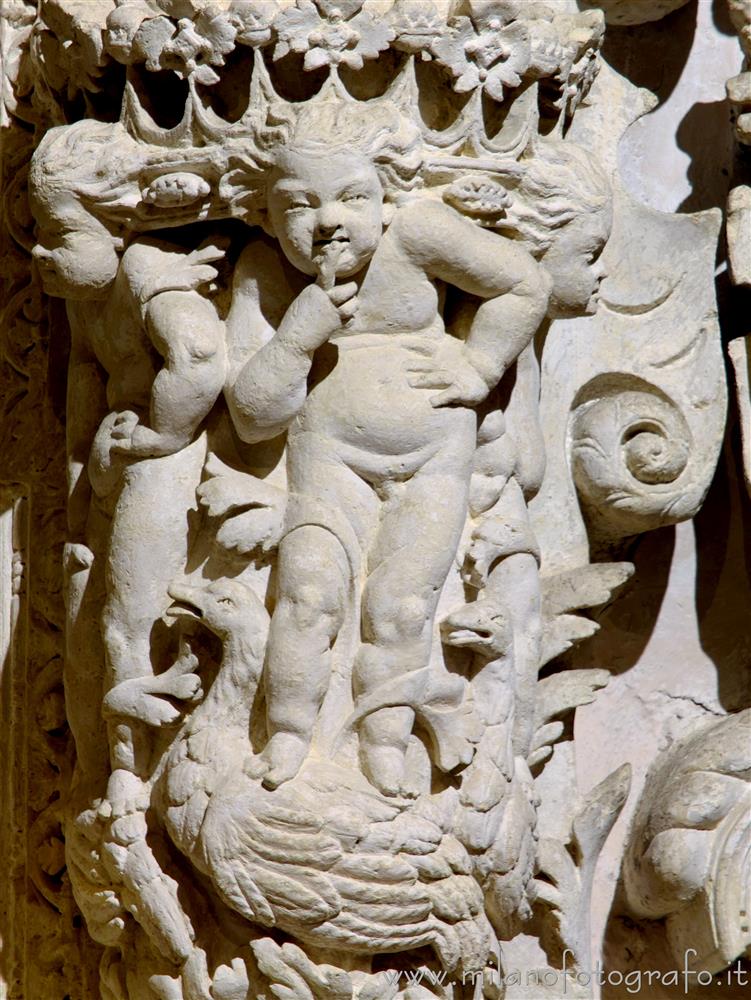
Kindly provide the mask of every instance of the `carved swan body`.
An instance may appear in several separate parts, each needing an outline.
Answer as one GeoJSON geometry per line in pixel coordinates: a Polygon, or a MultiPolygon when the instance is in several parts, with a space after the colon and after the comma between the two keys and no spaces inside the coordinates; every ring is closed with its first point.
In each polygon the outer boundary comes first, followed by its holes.
{"type": "Polygon", "coordinates": [[[186,720],[161,765],[155,801],[172,841],[212,882],[226,904],[251,922],[281,929],[312,945],[349,952],[388,953],[432,944],[447,967],[474,970],[484,967],[493,935],[484,913],[482,893],[471,872],[471,858],[448,830],[454,800],[394,801],[379,794],[360,773],[321,759],[274,792],[263,788],[258,758],[253,754],[248,733],[253,702],[261,675],[268,616],[259,599],[242,582],[222,580],[203,588],[172,587],[172,615],[189,614],[200,619],[223,643],[223,660],[207,696],[186,720]]]}

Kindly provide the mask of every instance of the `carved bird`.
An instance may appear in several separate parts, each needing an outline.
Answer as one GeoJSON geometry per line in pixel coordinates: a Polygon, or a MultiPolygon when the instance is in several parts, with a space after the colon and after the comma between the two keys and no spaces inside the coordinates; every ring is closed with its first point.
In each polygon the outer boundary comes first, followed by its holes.
{"type": "MultiPolygon", "coordinates": [[[[613,563],[591,564],[541,579],[543,642],[540,666],[544,665],[573,646],[595,634],[600,629],[598,623],[573,612],[598,607],[608,602],[633,574],[632,563],[613,563]]],[[[441,624],[442,641],[449,646],[469,648],[484,659],[490,661],[507,653],[513,643],[513,627],[503,601],[494,596],[470,602],[453,611],[441,624]]]]}
{"type": "Polygon", "coordinates": [[[225,903],[252,923],[279,928],[310,944],[346,952],[391,952],[432,945],[447,969],[479,970],[484,967],[493,935],[484,913],[482,893],[471,871],[471,861],[466,851],[448,831],[452,791],[440,809],[433,800],[402,802],[384,798],[359,772],[319,759],[295,778],[274,791],[263,788],[258,758],[253,754],[249,736],[252,708],[261,675],[269,617],[258,597],[241,581],[221,580],[202,588],[173,586],[171,616],[188,615],[201,621],[223,644],[223,659],[206,697],[186,719],[161,764],[154,802],[176,847],[210,880],[225,903]]]}

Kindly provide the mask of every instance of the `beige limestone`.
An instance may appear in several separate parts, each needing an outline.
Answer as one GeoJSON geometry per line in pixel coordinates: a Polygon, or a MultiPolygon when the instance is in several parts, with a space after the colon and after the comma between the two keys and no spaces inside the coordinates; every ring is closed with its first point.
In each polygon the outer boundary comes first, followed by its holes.
{"type": "MultiPolygon", "coordinates": [[[[716,206],[678,213],[633,189],[640,167],[622,151],[656,101],[606,60],[609,25],[689,23],[680,2],[456,2],[113,0],[12,0],[1,8],[5,201],[2,254],[7,270],[3,441],[10,441],[0,512],[0,643],[5,754],[19,766],[1,785],[12,816],[0,832],[14,875],[2,894],[2,982],[10,998],[101,997],[105,1000],[473,1000],[531,995],[500,976],[518,966],[581,976],[545,994],[598,998],[593,964],[620,940],[601,926],[622,863],[616,909],[642,939],[661,921],[661,959],[677,962],[696,939],[698,962],[718,973],[749,949],[736,875],[747,876],[743,712],[700,701],[703,727],[660,738],[675,690],[645,708],[644,740],[632,755],[608,750],[607,723],[618,736],[621,663],[608,618],[652,585],[651,569],[631,559],[636,538],[697,516],[719,459],[728,400],[713,277],[722,216],[716,206]],[[707,831],[706,803],[732,774],[700,853],[683,858],[695,826],[707,831]],[[55,943],[54,961],[33,958],[35,942],[55,943]]],[[[731,203],[733,275],[744,281],[746,204],[741,186],[731,203]]],[[[701,679],[691,677],[684,697],[702,699],[701,679]]]]}

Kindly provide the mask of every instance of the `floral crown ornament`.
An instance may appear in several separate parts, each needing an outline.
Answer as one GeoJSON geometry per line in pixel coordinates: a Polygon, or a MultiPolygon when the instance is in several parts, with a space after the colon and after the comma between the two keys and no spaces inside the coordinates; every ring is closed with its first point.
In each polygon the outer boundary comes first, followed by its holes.
{"type": "Polygon", "coordinates": [[[375,164],[389,198],[420,188],[429,189],[484,226],[499,227],[507,215],[506,190],[514,188],[516,166],[535,142],[542,107],[556,117],[550,134],[559,138],[596,77],[603,19],[598,12],[562,15],[537,0],[463,0],[447,21],[430,0],[397,0],[388,7],[363,0],[297,0],[287,4],[271,0],[118,0],[105,2],[97,31],[78,20],[71,0],[42,0],[63,12],[71,7],[71,31],[93,33],[91,43],[79,51],[95,53],[95,64],[77,80],[84,92],[107,73],[107,60],[127,66],[120,125],[142,153],[143,169],[113,180],[111,202],[97,208],[126,221],[133,232],[207,219],[234,217],[263,225],[266,181],[273,164],[273,152],[318,111],[327,119],[340,113],[345,132],[361,117],[397,114],[407,141],[402,155],[381,157],[375,164]],[[455,92],[468,95],[461,110],[443,128],[434,128],[424,119],[425,83],[416,66],[430,62],[452,80],[455,92]],[[215,111],[210,93],[225,74],[235,73],[226,58],[245,47],[253,63],[245,108],[234,121],[227,120],[215,111]],[[141,98],[152,73],[168,71],[186,82],[185,103],[180,121],[167,127],[156,121],[141,98]],[[313,74],[304,100],[288,100],[278,91],[274,66],[291,56],[301,58],[303,72],[328,71],[323,86],[313,74]],[[379,96],[359,100],[351,93],[352,76],[390,51],[396,56],[384,64],[386,87],[379,96]],[[487,102],[499,109],[499,128],[488,127],[487,102]]]}

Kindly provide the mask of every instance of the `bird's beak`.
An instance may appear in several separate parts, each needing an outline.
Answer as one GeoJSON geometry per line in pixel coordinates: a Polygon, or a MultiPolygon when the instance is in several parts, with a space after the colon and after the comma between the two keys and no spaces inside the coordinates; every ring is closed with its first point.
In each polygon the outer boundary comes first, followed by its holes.
{"type": "Polygon", "coordinates": [[[448,616],[440,625],[442,640],[445,644],[456,647],[473,646],[484,646],[490,644],[493,640],[493,632],[489,626],[472,616],[464,614],[460,611],[448,616]]]}
{"type": "Polygon", "coordinates": [[[489,644],[492,640],[492,635],[478,628],[476,629],[461,629],[447,630],[443,631],[443,640],[446,644],[458,647],[476,645],[484,645],[489,644]]]}
{"type": "Polygon", "coordinates": [[[168,586],[167,591],[173,602],[165,611],[165,616],[175,619],[181,617],[188,617],[199,620],[203,619],[203,609],[200,601],[201,589],[185,584],[175,584],[168,586]]]}

